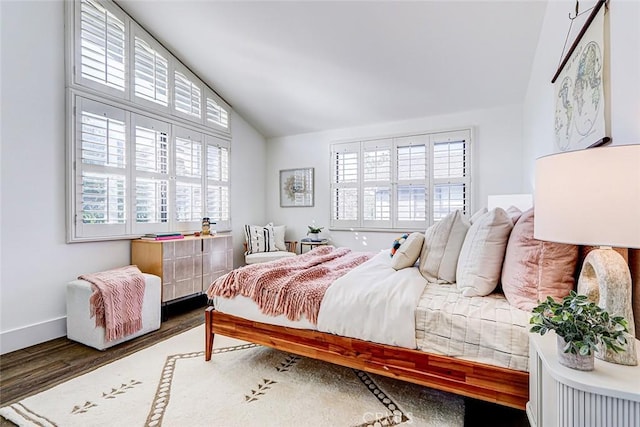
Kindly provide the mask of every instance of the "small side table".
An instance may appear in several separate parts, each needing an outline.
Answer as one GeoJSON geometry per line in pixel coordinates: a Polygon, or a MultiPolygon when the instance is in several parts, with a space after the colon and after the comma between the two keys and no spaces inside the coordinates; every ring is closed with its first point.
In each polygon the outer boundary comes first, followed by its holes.
{"type": "MultiPolygon", "coordinates": [[[[630,366],[615,364],[595,359],[595,370],[586,372],[580,371],[562,366],[558,363],[555,333],[550,332],[543,336],[530,333],[530,394],[526,409],[529,420],[532,427],[635,427],[640,425],[640,366],[630,366]]],[[[636,342],[636,349],[640,355],[640,348],[636,342]]]]}
{"type": "Polygon", "coordinates": [[[310,240],[302,239],[300,242],[300,254],[304,253],[304,247],[308,245],[308,251],[313,249],[314,247],[319,246],[327,245],[328,243],[328,239],[314,240],[308,239],[310,240]]]}

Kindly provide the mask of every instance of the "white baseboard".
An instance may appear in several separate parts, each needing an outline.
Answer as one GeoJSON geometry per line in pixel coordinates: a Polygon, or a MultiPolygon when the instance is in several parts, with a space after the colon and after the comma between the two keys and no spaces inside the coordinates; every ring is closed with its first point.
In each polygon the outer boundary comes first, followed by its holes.
{"type": "Polygon", "coordinates": [[[0,354],[4,354],[57,338],[66,336],[66,316],[35,324],[7,331],[0,333],[0,354]]]}

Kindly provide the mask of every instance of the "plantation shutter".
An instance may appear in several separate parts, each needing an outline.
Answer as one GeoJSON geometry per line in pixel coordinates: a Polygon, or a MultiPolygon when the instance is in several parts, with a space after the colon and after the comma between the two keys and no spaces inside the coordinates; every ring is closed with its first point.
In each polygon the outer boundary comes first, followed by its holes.
{"type": "Polygon", "coordinates": [[[363,143],[362,161],[363,165],[362,190],[363,188],[363,226],[374,228],[390,228],[392,224],[391,220],[392,170],[392,139],[368,141],[363,143]]]}
{"type": "Polygon", "coordinates": [[[470,133],[466,131],[459,131],[436,134],[431,137],[433,145],[433,178],[432,201],[433,221],[438,221],[453,211],[459,209],[465,213],[469,213],[469,188],[470,184],[469,159],[469,147],[470,133]]]}
{"type": "Polygon", "coordinates": [[[174,73],[174,107],[175,111],[181,113],[191,119],[196,118],[201,119],[202,90],[195,80],[188,77],[186,73],[176,70],[174,73]]]}
{"type": "Polygon", "coordinates": [[[178,229],[183,230],[200,229],[203,215],[203,175],[202,171],[203,165],[203,143],[201,134],[193,131],[175,126],[174,128],[175,176],[175,218],[178,223],[178,229]]]}
{"type": "Polygon", "coordinates": [[[395,190],[396,214],[396,220],[395,227],[410,229],[426,228],[427,222],[427,203],[428,197],[427,192],[429,180],[428,160],[429,150],[429,138],[425,135],[398,138],[394,140],[395,144],[397,183],[395,190]]]}
{"type": "Polygon", "coordinates": [[[163,231],[169,231],[170,227],[169,208],[169,199],[171,194],[169,190],[169,133],[170,125],[161,121],[138,115],[133,115],[132,120],[133,124],[134,158],[135,165],[134,170],[134,187],[132,205],[135,210],[135,221],[133,232],[139,234],[163,231]]]}
{"type": "Polygon", "coordinates": [[[346,227],[359,226],[359,206],[361,205],[359,191],[359,169],[360,143],[348,143],[336,144],[332,145],[331,160],[331,225],[337,227],[346,227]]]}
{"type": "Polygon", "coordinates": [[[126,114],[123,110],[82,98],[78,98],[76,107],[78,111],[76,118],[76,150],[75,209],[76,213],[75,224],[81,235],[85,237],[92,237],[125,235],[127,231],[127,161],[126,114]]]}
{"type": "Polygon", "coordinates": [[[142,100],[149,101],[161,106],[167,107],[169,104],[169,64],[167,58],[164,56],[146,40],[142,37],[136,36],[134,40],[134,95],[142,100]]]}
{"type": "Polygon", "coordinates": [[[121,97],[125,94],[126,81],[125,74],[125,41],[126,37],[125,16],[118,8],[110,4],[103,3],[93,0],[83,0],[79,5],[79,25],[80,29],[78,41],[79,47],[76,51],[78,58],[76,62],[79,66],[79,83],[106,91],[121,97]]]}
{"type": "Polygon", "coordinates": [[[228,130],[229,126],[229,114],[227,110],[213,95],[214,94],[207,93],[206,100],[206,117],[207,123],[223,128],[224,130],[228,130]]]}
{"type": "Polygon", "coordinates": [[[230,203],[229,180],[229,147],[227,142],[215,137],[205,136],[206,148],[206,182],[207,196],[206,215],[212,221],[216,222],[216,229],[229,229],[231,225],[230,220],[230,203]]]}

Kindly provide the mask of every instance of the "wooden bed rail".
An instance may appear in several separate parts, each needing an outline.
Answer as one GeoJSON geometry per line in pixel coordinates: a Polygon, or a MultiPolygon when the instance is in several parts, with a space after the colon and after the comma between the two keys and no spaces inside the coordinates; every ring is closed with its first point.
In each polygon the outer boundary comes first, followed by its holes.
{"type": "Polygon", "coordinates": [[[211,306],[205,310],[205,360],[210,361],[212,353],[214,334],[219,334],[275,348],[287,352],[410,382],[453,393],[524,410],[529,394],[529,373],[404,348],[391,346],[311,330],[282,327],[252,321],[216,311],[211,306]]]}

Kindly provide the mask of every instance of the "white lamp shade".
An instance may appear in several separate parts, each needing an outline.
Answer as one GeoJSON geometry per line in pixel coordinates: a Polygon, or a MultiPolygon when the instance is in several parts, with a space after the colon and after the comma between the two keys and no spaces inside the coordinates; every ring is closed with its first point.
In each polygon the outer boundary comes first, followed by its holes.
{"type": "Polygon", "coordinates": [[[540,240],[576,244],[640,248],[640,144],[632,145],[610,146],[560,153],[536,159],[534,206],[535,204],[534,229],[534,237],[540,240]]]}

